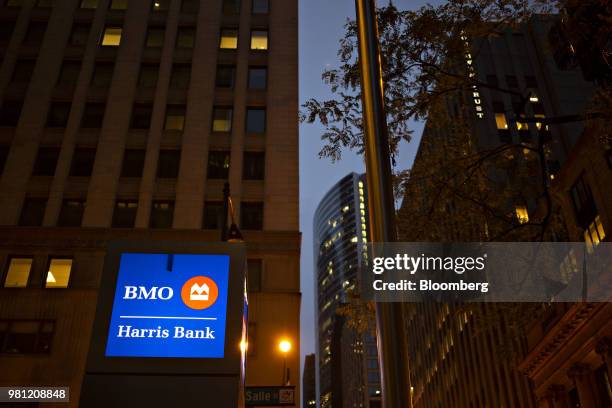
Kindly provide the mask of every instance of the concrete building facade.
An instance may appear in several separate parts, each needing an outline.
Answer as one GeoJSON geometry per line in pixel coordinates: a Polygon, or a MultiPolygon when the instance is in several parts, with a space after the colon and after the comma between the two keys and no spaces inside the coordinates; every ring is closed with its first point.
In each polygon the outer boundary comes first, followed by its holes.
{"type": "Polygon", "coordinates": [[[70,385],[74,407],[78,398],[106,245],[114,239],[211,242],[219,240],[223,213],[223,184],[229,180],[237,221],[247,241],[250,285],[250,334],[247,385],[280,385],[283,358],[277,350],[278,339],[287,338],[294,344],[286,363],[292,372],[299,372],[299,278],[298,107],[297,0],[69,0],[63,1],[0,0],[0,154],[2,173],[0,181],[0,264],[0,360],[2,385],[70,385]]]}
{"type": "Polygon", "coordinates": [[[322,199],[315,213],[314,220],[315,294],[317,339],[317,391],[321,408],[340,407],[344,408],[375,407],[380,406],[380,381],[377,358],[376,341],[372,335],[358,332],[349,323],[350,316],[338,314],[339,308],[351,303],[351,293],[359,294],[359,270],[364,267],[367,260],[366,244],[368,238],[367,215],[367,190],[365,182],[365,175],[351,173],[336,183],[322,199]]]}

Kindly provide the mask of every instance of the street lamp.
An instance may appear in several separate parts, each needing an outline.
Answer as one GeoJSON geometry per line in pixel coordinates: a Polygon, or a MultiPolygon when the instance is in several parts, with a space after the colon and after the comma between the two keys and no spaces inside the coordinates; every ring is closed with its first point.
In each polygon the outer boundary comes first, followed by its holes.
{"type": "Polygon", "coordinates": [[[290,372],[287,366],[287,354],[291,351],[292,345],[290,341],[286,339],[282,339],[278,345],[279,350],[283,355],[283,366],[282,385],[290,385],[290,372]]]}

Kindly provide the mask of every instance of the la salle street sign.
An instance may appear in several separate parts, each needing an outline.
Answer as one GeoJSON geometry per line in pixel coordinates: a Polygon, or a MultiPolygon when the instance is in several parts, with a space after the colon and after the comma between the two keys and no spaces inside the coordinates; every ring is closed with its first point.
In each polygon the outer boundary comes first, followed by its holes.
{"type": "Polygon", "coordinates": [[[245,394],[245,405],[250,406],[290,406],[295,405],[295,386],[279,387],[273,387],[246,387],[245,394]]]}

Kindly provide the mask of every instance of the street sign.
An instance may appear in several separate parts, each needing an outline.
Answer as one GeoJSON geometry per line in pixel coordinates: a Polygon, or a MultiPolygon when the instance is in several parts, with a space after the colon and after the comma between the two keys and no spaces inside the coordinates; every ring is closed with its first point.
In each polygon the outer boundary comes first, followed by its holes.
{"type": "Polygon", "coordinates": [[[223,358],[224,352],[230,256],[226,255],[182,254],[122,253],[120,262],[108,335],[105,356],[110,357],[223,358]]]}
{"type": "Polygon", "coordinates": [[[290,406],[295,405],[295,386],[271,386],[269,387],[246,387],[245,394],[245,406],[290,406]]]}

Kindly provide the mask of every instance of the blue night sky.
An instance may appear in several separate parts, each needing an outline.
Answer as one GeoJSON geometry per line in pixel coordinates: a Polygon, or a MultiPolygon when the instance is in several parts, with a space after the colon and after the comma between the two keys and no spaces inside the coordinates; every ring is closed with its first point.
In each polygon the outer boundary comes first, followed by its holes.
{"type": "MultiPolygon", "coordinates": [[[[301,287],[302,295],[301,318],[301,361],[303,365],[304,355],[315,352],[314,304],[313,249],[312,225],[314,212],[320,200],[331,187],[343,176],[353,171],[362,173],[365,169],[363,158],[350,151],[344,151],[341,161],[333,163],[328,159],[319,159],[318,153],[322,145],[320,137],[324,128],[318,124],[301,124],[300,132],[300,211],[302,238],[301,267],[301,287]]],[[[300,99],[301,103],[312,97],[319,99],[329,97],[331,93],[320,77],[325,68],[337,66],[338,41],[343,35],[346,18],[354,18],[355,9],[354,0],[300,0],[300,99]]],[[[411,143],[404,143],[400,148],[399,167],[409,169],[414,158],[423,127],[422,123],[413,123],[414,135],[411,143]]],[[[414,9],[427,2],[419,0],[394,0],[395,5],[403,9],[414,9]]],[[[383,0],[379,0],[378,5],[384,4],[383,0]]]]}

